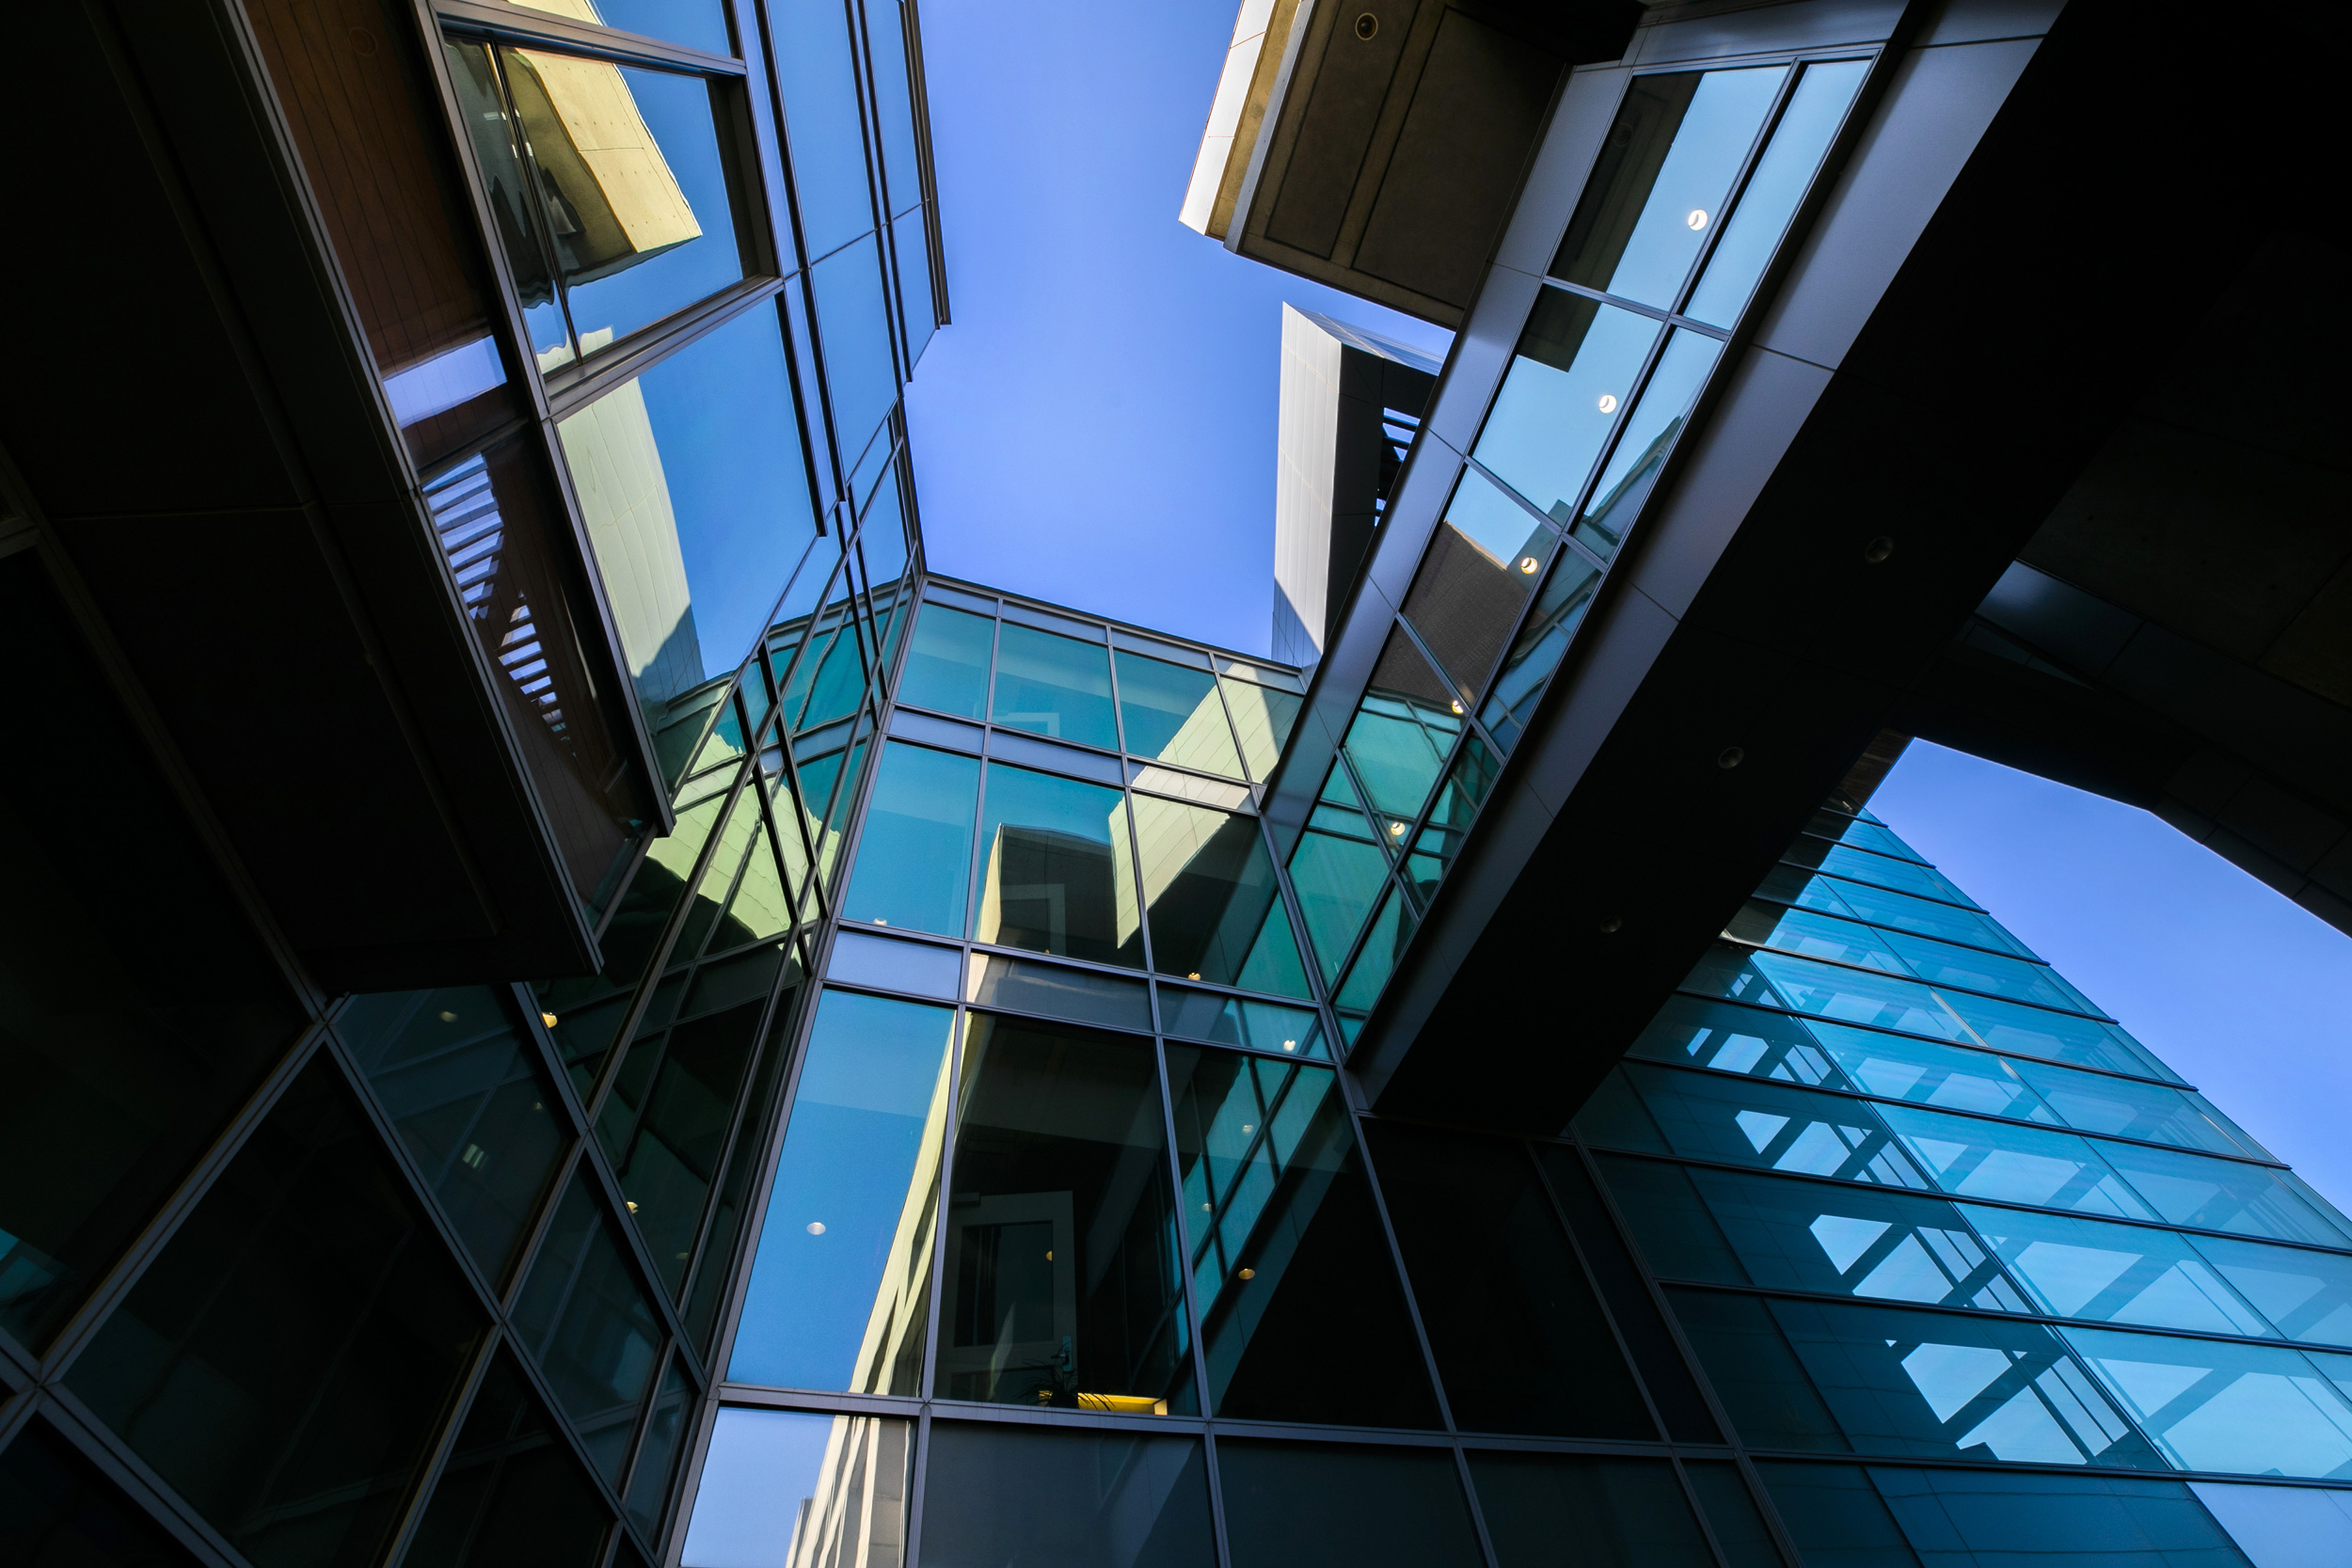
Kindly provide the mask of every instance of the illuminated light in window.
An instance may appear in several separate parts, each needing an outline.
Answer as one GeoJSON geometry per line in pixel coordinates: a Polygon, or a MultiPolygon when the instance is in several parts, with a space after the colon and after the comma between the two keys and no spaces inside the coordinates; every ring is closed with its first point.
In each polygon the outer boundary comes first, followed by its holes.
{"type": "Polygon", "coordinates": [[[1237,1277],[1244,1280],[1253,1279],[1255,1275],[1255,1269],[1246,1267],[1237,1271],[1237,1277]]]}
{"type": "Polygon", "coordinates": [[[1282,1049],[1286,1052],[1295,1052],[1298,1043],[1294,1039],[1286,1039],[1282,1044],[1282,1049]]]}
{"type": "Polygon", "coordinates": [[[1186,976],[1187,979],[1197,981],[1201,978],[1200,972],[1189,972],[1186,976]]]}
{"type": "Polygon", "coordinates": [[[874,918],[873,923],[879,926],[887,927],[887,919],[879,916],[874,918]]]}
{"type": "Polygon", "coordinates": [[[550,1029],[557,1026],[558,1022],[557,1015],[544,1010],[540,1016],[543,1025],[550,1029]]]}
{"type": "Polygon", "coordinates": [[[1390,825],[1389,830],[1392,837],[1401,838],[1407,830],[1407,823],[1392,821],[1390,825]]]}
{"type": "Polygon", "coordinates": [[[805,1227],[806,1232],[812,1236],[820,1236],[826,1233],[827,1227],[822,1221],[810,1221],[805,1227]]]}
{"type": "Polygon", "coordinates": [[[1460,716],[1466,713],[1463,705],[1456,699],[1451,703],[1451,707],[1454,714],[1460,716]]]}
{"type": "Polygon", "coordinates": [[[455,1022],[457,1016],[453,1011],[443,1011],[438,1014],[439,1021],[445,1023],[455,1022]]]}
{"type": "Polygon", "coordinates": [[[1598,398],[1597,405],[1599,412],[1606,414],[1613,413],[1618,405],[1618,398],[1613,394],[1604,394],[1598,398]]]}
{"type": "Polygon", "coordinates": [[[634,1201],[625,1200],[628,1211],[633,1214],[637,1212],[639,1209],[639,1205],[634,1201]]]}
{"type": "Polygon", "coordinates": [[[1704,230],[1709,220],[1709,214],[1703,210],[1694,209],[1686,217],[1686,224],[1693,231],[1704,230]]]}
{"type": "Polygon", "coordinates": [[[1538,568],[1539,563],[1536,558],[1532,556],[1522,557],[1518,563],[1518,568],[1523,575],[1533,575],[1538,568]]]}

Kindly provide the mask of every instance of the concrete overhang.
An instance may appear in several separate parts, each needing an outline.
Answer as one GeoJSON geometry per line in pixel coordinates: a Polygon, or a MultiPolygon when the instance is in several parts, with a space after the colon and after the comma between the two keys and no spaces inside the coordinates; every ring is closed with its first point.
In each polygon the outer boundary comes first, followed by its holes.
{"type": "Polygon", "coordinates": [[[1239,254],[1451,328],[1460,325],[1564,73],[1573,65],[1619,57],[1644,8],[1633,0],[1243,0],[1180,218],[1239,254]]]}
{"type": "MultiPolygon", "coordinates": [[[[664,831],[668,811],[582,549],[549,563],[533,594],[551,657],[572,658],[591,696],[564,718],[612,737],[610,776],[582,784],[548,760],[565,737],[524,704],[474,626],[287,133],[235,7],[37,7],[18,18],[17,49],[29,61],[9,93],[8,211],[46,214],[38,242],[10,245],[5,275],[16,310],[0,402],[7,488],[42,531],[91,632],[119,657],[161,746],[222,831],[277,927],[325,990],[376,990],[593,971],[600,962],[588,899],[632,831],[664,831]]],[[[72,757],[40,758],[59,789],[74,788],[72,757]]]]}

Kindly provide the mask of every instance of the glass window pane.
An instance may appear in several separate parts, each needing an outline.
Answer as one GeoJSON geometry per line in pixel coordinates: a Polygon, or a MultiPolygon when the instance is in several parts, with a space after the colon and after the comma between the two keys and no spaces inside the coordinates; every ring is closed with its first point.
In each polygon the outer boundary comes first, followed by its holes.
{"type": "Polygon", "coordinates": [[[916,1392],[927,1315],[934,1195],[946,1107],[951,1009],[830,990],[821,995],[777,1164],[728,1373],[733,1382],[904,1394],[916,1392]]]}
{"type": "Polygon", "coordinates": [[[1640,399],[1627,419],[1614,449],[1573,530],[1573,537],[1604,557],[1612,554],[1631,528],[1684,426],[1701,388],[1720,356],[1723,345],[1715,340],[1685,329],[1674,332],[1640,399]]]}
{"type": "Polygon", "coordinates": [[[501,60],[525,134],[527,150],[541,184],[546,223],[581,351],[587,355],[740,279],[743,271],[709,86],[704,79],[532,50],[500,49],[501,60]]]}
{"type": "Polygon", "coordinates": [[[1631,1056],[1817,1086],[1847,1089],[1855,1088],[1804,1022],[1786,1015],[1678,995],[1668,1002],[1628,1052],[1631,1056]]]}
{"type": "Polygon", "coordinates": [[[593,6],[584,0],[508,0],[513,4],[560,15],[577,21],[588,21],[718,55],[734,54],[723,5],[717,0],[594,0],[593,6]]]}
{"type": "Polygon", "coordinates": [[[1176,1254],[1156,1066],[1150,1041],[979,1014],[970,1023],[949,1201],[942,1329],[932,1391],[941,1397],[1023,1405],[1162,1413],[1193,1394],[1180,1260],[1176,1254]]]}
{"type": "Polygon", "coordinates": [[[1861,1466],[1763,1461],[1756,1466],[1781,1517],[1807,1564],[1830,1568],[1919,1568],[1919,1560],[1861,1466]]]}
{"type": "Polygon", "coordinates": [[[1751,1446],[2030,1464],[2163,1469],[2163,1463],[2070,1356],[2052,1330],[2019,1320],[1744,1296],[1674,1288],[1668,1296],[1741,1435],[1751,1446]]]}
{"type": "Polygon", "coordinates": [[[862,451],[897,401],[899,384],[892,348],[890,312],[878,240],[871,233],[813,264],[810,275],[837,436],[845,452],[862,451]]]}
{"type": "Polygon", "coordinates": [[[1575,551],[1563,551],[1535,605],[1518,631],[1479,719],[1506,752],[1513,749],[1525,730],[1554,670],[1558,667],[1590,605],[1600,579],[1601,570],[1575,551]]]}
{"type": "Polygon", "coordinates": [[[1340,817],[1331,808],[1321,808],[1293,851],[1289,865],[1292,882],[1326,981],[1333,981],[1355,939],[1387,884],[1387,862],[1358,816],[1340,817]]]}
{"type": "Polygon", "coordinates": [[[1884,933],[1883,940],[1902,959],[1912,974],[1934,983],[1960,987],[2041,1006],[2103,1016],[2100,1010],[2047,966],[1898,931],[1884,933]]]}
{"type": "Polygon", "coordinates": [[[1698,1498],[1729,1568],[1784,1568],[1784,1560],[1738,1467],[1729,1462],[1685,1460],[1683,1468],[1698,1498]]]}
{"type": "Polygon", "coordinates": [[[478,1266],[494,1282],[502,1282],[507,1262],[570,1131],[539,1070],[536,1049],[512,1013],[511,1000],[485,987],[358,997],[338,1018],[337,1028],[478,1266]]]}
{"type": "Polygon", "coordinates": [[[1257,1442],[1226,1437],[1217,1449],[1232,1568],[1298,1568],[1306,1564],[1375,1568],[1479,1568],[1484,1562],[1452,1455],[1444,1449],[1257,1442]]]}
{"type": "Polygon", "coordinates": [[[0,1454],[0,1540],[9,1540],[29,1568],[196,1568],[199,1560],[45,1422],[37,1418],[22,1429],[0,1454]]]}
{"type": "Polygon", "coordinates": [[[1592,1142],[1639,1148],[1659,1147],[1641,1132],[1654,1126],[1676,1153],[1771,1169],[1917,1189],[1928,1184],[1897,1148],[1876,1108],[1862,1101],[1759,1082],[1667,1070],[1630,1061],[1622,1065],[1576,1118],[1577,1131],[1592,1142]]]}
{"type": "Polygon", "coordinates": [[[2352,1345],[2352,1257],[2196,1236],[2189,1243],[2286,1337],[2310,1343],[2352,1345]]]}
{"type": "MultiPolygon", "coordinates": [[[[626,1142],[609,1137],[607,1147],[621,1146],[613,1163],[635,1224],[673,1295],[681,1284],[714,1182],[739,1095],[750,1068],[776,965],[774,949],[766,947],[753,956],[757,961],[752,999],[677,1024],[657,1042],[632,1044],[630,1058],[599,1116],[599,1132],[605,1132],[607,1119],[630,1117],[632,1099],[644,1105],[626,1142]],[[658,1069],[644,1073],[645,1087],[627,1094],[640,1053],[658,1062],[658,1069]]],[[[690,992],[689,1009],[699,1003],[690,992]]]]}
{"type": "Polygon", "coordinates": [[[969,955],[964,1000],[982,1006],[1042,1014],[1144,1033],[1152,1031],[1151,1003],[1147,984],[1073,966],[975,952],[969,955]]]}
{"type": "Polygon", "coordinates": [[[1664,308],[1672,306],[1709,229],[1721,218],[1735,180],[1787,74],[1786,66],[1635,78],[1629,83],[1618,117],[1551,269],[1560,277],[1664,308]]]}
{"type": "Polygon", "coordinates": [[[1310,994],[1263,833],[1256,819],[1139,794],[1131,802],[1155,969],[1195,979],[1305,998],[1310,994]]]}
{"type": "Polygon", "coordinates": [[[2157,1217],[2100,1157],[2117,1146],[2093,1146],[2074,1135],[2034,1127],[1956,1117],[1902,1106],[1881,1106],[1880,1113],[1946,1193],[2090,1213],[2146,1219],[2157,1217]]]}
{"type": "Polygon", "coordinates": [[[1303,705],[1303,697],[1220,674],[1217,680],[1226,699],[1252,780],[1263,782],[1270,776],[1281,754],[1303,705]]]}
{"type": "Polygon", "coordinates": [[[833,0],[795,0],[771,8],[771,24],[775,27],[774,70],[785,99],[787,134],[792,151],[795,199],[801,214],[808,258],[823,257],[875,226],[859,103],[858,73],[846,8],[833,0]]]}
{"type": "Polygon", "coordinates": [[[2232,1335],[2269,1337],[2273,1331],[2181,1236],[2150,1227],[2120,1226],[2084,1219],[1970,1206],[1962,1211],[2044,1311],[2059,1317],[2232,1335]]]}
{"type": "Polygon", "coordinates": [[[1391,835],[1400,838],[1427,799],[1462,727],[1462,704],[1451,695],[1401,629],[1392,629],[1343,743],[1375,812],[1385,817],[1391,835]]]}
{"type": "Polygon", "coordinates": [[[993,762],[988,766],[979,835],[979,891],[971,920],[976,940],[1090,960],[1141,966],[1139,912],[1123,792],[993,762]]]}
{"type": "Polygon", "coordinates": [[[1456,1424],[1463,1430],[1653,1441],[1658,1435],[1638,1387],[1616,1349],[1613,1334],[1524,1147],[1376,1120],[1366,1126],[1389,1212],[1456,1424]]]}
{"type": "Polygon", "coordinates": [[[732,673],[756,645],[777,596],[815,534],[777,321],[768,309],[756,308],[560,422],[558,429],[608,597],[649,728],[663,727],[666,705],[707,679],[732,673]]]}
{"type": "Polygon", "coordinates": [[[1327,1054],[1317,1016],[1310,1011],[1232,996],[1162,984],[1159,989],[1162,1031],[1182,1037],[1318,1059],[1327,1054]]]}
{"type": "Polygon", "coordinates": [[[542,372],[554,370],[577,357],[541,234],[552,213],[532,196],[533,179],[524,160],[525,130],[509,106],[492,47],[478,41],[445,39],[442,45],[451,79],[482,177],[494,227],[515,279],[532,352],[542,372]]]}
{"type": "Polygon", "coordinates": [[[977,801],[980,765],[977,759],[894,741],[885,745],[850,881],[842,902],[843,919],[958,937],[964,928],[973,827],[977,801]]]}
{"type": "Polygon", "coordinates": [[[1500,1568],[1714,1568],[1715,1562],[1670,1464],[1664,1461],[1595,1456],[1472,1451],[1468,1462],[1500,1568]]]}
{"type": "Polygon", "coordinates": [[[548,1568],[595,1568],[611,1517],[596,1490],[509,1354],[501,1350],[486,1371],[405,1560],[457,1568],[502,1568],[515,1563],[547,1564],[548,1568]]]}
{"type": "Polygon", "coordinates": [[[1370,923],[1359,952],[1333,1000],[1335,1008],[1347,1018],[1367,1018],[1417,930],[1418,919],[1408,898],[1391,886],[1370,923]]]}
{"type": "Polygon", "coordinates": [[[1432,1429],[1439,1420],[1345,1108],[1330,1069],[1172,1043],[1165,1048],[1175,1111],[1179,1170],[1214,1415],[1236,1418],[1432,1429]]]}
{"type": "Polygon", "coordinates": [[[2019,1077],[2035,1087],[2065,1124],[2084,1132],[2115,1134],[2231,1155],[2258,1151],[2246,1149],[2179,1090],[2021,1060],[2013,1069],[2019,1077]]]}
{"type": "Polygon", "coordinates": [[[477,1302],[332,1062],[323,1052],[312,1058],[69,1370],[67,1386],[252,1563],[274,1568],[333,1557],[369,1561],[399,1521],[403,1498],[485,1327],[477,1302]]]}
{"type": "Polygon", "coordinates": [[[898,216],[892,224],[901,303],[901,325],[910,366],[918,364],[938,325],[930,265],[929,239],[924,210],[919,206],[898,216]]]}
{"type": "Polygon", "coordinates": [[[614,1231],[599,1190],[582,1164],[576,1170],[535,1256],[514,1313],[515,1338],[537,1362],[561,1408],[580,1433],[598,1470],[616,1487],[621,1481],[640,1405],[651,1386],[663,1338],[661,1320],[647,1296],[629,1253],[614,1231]]]}
{"type": "Polygon", "coordinates": [[[1911,972],[1880,934],[1867,926],[1828,914],[1750,899],[1724,927],[1724,935],[1736,941],[1835,962],[1908,976],[1911,972]]]}
{"type": "Polygon", "coordinates": [[[1974,1112],[2050,1125],[2059,1125],[2059,1118],[2026,1087],[2001,1058],[1951,1046],[1817,1022],[1809,1026],[1818,1040],[1861,1092],[1956,1111],[1974,1112]]]}
{"type": "Polygon", "coordinates": [[[883,0],[866,8],[875,96],[875,107],[889,198],[884,208],[891,214],[904,214],[919,198],[920,189],[909,56],[899,8],[893,0],[883,0]]]}
{"type": "Polygon", "coordinates": [[[1872,1466],[1868,1477],[1912,1540],[1937,1562],[1992,1563],[2025,1559],[2054,1568],[2172,1568],[2176,1563],[2205,1562],[2219,1568],[2248,1568],[2247,1560],[2183,1483],[2164,1480],[1872,1466]]]}
{"type": "Polygon", "coordinates": [[[1659,1272],[1673,1276],[1869,1299],[2023,1312],[2030,1307],[1952,1205],[1928,1198],[1612,1158],[1603,1164],[1629,1222],[1659,1272]]]}
{"type": "Polygon", "coordinates": [[[930,1429],[925,1494],[926,1521],[920,1560],[924,1568],[1213,1568],[1216,1560],[1202,1447],[1198,1439],[938,1421],[930,1429]]]}
{"type": "Polygon", "coordinates": [[[826,968],[826,978],[843,983],[908,991],[951,1001],[958,997],[962,980],[962,951],[955,948],[882,939],[845,927],[836,932],[826,968]]]}
{"type": "Polygon", "coordinates": [[[1855,60],[1808,64],[1714,249],[1686,310],[1692,318],[1730,328],[1769,262],[1867,70],[1868,61],[1855,60]]]}
{"type": "Polygon", "coordinates": [[[1472,454],[1485,467],[1564,528],[1574,520],[1577,499],[1661,328],[1653,319],[1549,287],[1541,293],[1472,454]]]}
{"type": "Polygon", "coordinates": [[[1804,869],[1820,869],[1847,881],[1946,902],[1974,911],[1976,904],[1933,868],[1802,836],[1782,852],[1782,861],[1804,869]]]}
{"type": "Polygon", "coordinates": [[[624,1505],[628,1519],[646,1539],[660,1540],[667,1509],[673,1470],[677,1454],[680,1425],[697,1391],[684,1371],[681,1358],[674,1354],[644,1429],[624,1505]]]}
{"type": "Polygon", "coordinates": [[[1403,611],[1430,649],[1463,702],[1475,701],[1556,544],[1556,534],[1473,467],[1465,467],[1406,595],[1403,611]]]}
{"type": "Polygon", "coordinates": [[[2164,1149],[2102,1141],[2097,1148],[2165,1222],[2264,1238],[2340,1247],[2352,1243],[2340,1227],[2278,1173],[2266,1167],[2164,1149]]]}
{"type": "Polygon", "coordinates": [[[784,1568],[811,1563],[872,1563],[878,1567],[902,1562],[907,1531],[915,1424],[909,1420],[723,1407],[717,1414],[683,1550],[682,1568],[784,1568]]]}
{"type": "Polygon", "coordinates": [[[1120,711],[1128,752],[1174,765],[1233,777],[1242,777],[1240,761],[1212,674],[1205,670],[1193,670],[1122,650],[1116,654],[1120,711]]]}
{"type": "Polygon", "coordinates": [[[1119,737],[1113,713],[1106,649],[1009,622],[1002,625],[992,717],[996,724],[1116,751],[1119,737]]]}
{"type": "Polygon", "coordinates": [[[1787,865],[1776,867],[1759,890],[1760,896],[1858,918],[1881,927],[2029,958],[2035,956],[1989,915],[1862,883],[1806,873],[1787,865]]]}
{"type": "Polygon", "coordinates": [[[2068,1329],[2064,1336],[2176,1465],[2192,1470],[2352,1479],[2352,1407],[2339,1384],[2321,1374],[2311,1358],[2292,1350],[2102,1330],[2068,1329]]]}

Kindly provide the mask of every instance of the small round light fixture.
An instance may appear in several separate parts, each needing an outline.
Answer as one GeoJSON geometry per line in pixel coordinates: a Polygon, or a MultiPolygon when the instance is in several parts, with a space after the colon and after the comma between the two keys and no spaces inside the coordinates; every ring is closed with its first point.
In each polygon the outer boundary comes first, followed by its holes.
{"type": "Polygon", "coordinates": [[[1604,414],[1613,414],[1618,406],[1618,399],[1614,394],[1605,393],[1597,398],[1597,406],[1598,411],[1604,414]]]}
{"type": "Polygon", "coordinates": [[[544,1026],[551,1029],[557,1026],[559,1021],[557,1015],[551,1012],[543,1011],[540,1016],[544,1026]]]}
{"type": "Polygon", "coordinates": [[[1294,1039],[1286,1039],[1282,1044],[1282,1049],[1286,1052],[1291,1052],[1295,1053],[1297,1047],[1297,1042],[1294,1039]]]}
{"type": "Polygon", "coordinates": [[[639,1207],[638,1203],[634,1201],[625,1200],[626,1206],[628,1212],[633,1214],[638,1212],[639,1207]]]}
{"type": "Polygon", "coordinates": [[[1539,564],[1537,558],[1531,555],[1520,558],[1518,564],[1518,570],[1524,575],[1533,575],[1538,570],[1539,564]]]}
{"type": "Polygon", "coordinates": [[[1685,220],[1688,228],[1694,231],[1703,231],[1709,222],[1709,214],[1704,210],[1694,209],[1688,214],[1685,220]]]}
{"type": "Polygon", "coordinates": [[[454,1012],[444,1010],[437,1015],[440,1022],[447,1023],[454,1022],[458,1017],[454,1012]]]}
{"type": "Polygon", "coordinates": [[[1389,831],[1392,838],[1400,838],[1407,832],[1407,824],[1400,821],[1391,821],[1389,827],[1389,831]]]}
{"type": "Polygon", "coordinates": [[[813,1237],[825,1235],[827,1229],[826,1225],[820,1221],[810,1221],[805,1227],[806,1233],[813,1237]]]}
{"type": "Polygon", "coordinates": [[[1376,16],[1370,12],[1360,13],[1353,26],[1359,40],[1368,41],[1375,37],[1379,26],[1379,22],[1376,16]]]}
{"type": "Polygon", "coordinates": [[[1245,1281],[1254,1279],[1256,1271],[1252,1268],[1245,1267],[1237,1270],[1237,1277],[1245,1281]]]}
{"type": "Polygon", "coordinates": [[[1201,978],[1200,972],[1189,972],[1186,975],[1186,979],[1197,981],[1201,978]]]}
{"type": "Polygon", "coordinates": [[[1890,536],[1882,535],[1872,540],[1865,548],[1864,557],[1867,562],[1874,564],[1881,563],[1890,558],[1894,547],[1894,543],[1890,536]]]}
{"type": "Polygon", "coordinates": [[[1460,701],[1454,700],[1450,704],[1452,712],[1457,716],[1465,715],[1465,709],[1460,701]]]}
{"type": "Polygon", "coordinates": [[[1600,924],[1598,929],[1604,934],[1614,934],[1623,928],[1624,922],[1622,916],[1613,915],[1604,919],[1600,924]]]}
{"type": "Polygon", "coordinates": [[[1744,751],[1741,747],[1734,746],[1724,749],[1716,760],[1719,769],[1728,770],[1738,768],[1744,761],[1744,751]]]}

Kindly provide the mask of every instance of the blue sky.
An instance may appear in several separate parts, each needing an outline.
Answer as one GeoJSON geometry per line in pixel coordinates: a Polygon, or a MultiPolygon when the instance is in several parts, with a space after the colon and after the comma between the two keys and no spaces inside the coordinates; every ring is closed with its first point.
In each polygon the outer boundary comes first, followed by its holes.
{"type": "MultiPolygon", "coordinates": [[[[954,325],[934,337],[907,397],[927,544],[933,568],[1257,653],[1268,644],[1280,304],[1287,299],[1442,354],[1445,332],[1234,257],[1175,221],[1234,16],[1232,0],[1106,7],[1057,0],[932,0],[922,18],[954,325]]],[[[2352,1208],[2352,1146],[2339,1127],[2352,1090],[2344,997],[2352,996],[2352,942],[2148,814],[1931,746],[1915,744],[1881,790],[1876,806],[1894,828],[2319,1190],[2352,1208]]]]}

